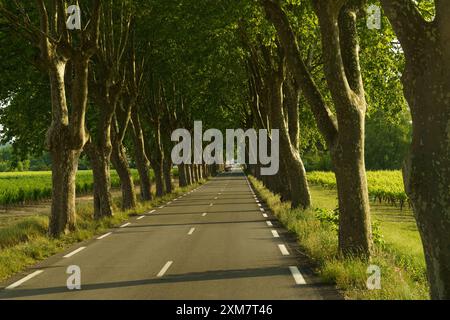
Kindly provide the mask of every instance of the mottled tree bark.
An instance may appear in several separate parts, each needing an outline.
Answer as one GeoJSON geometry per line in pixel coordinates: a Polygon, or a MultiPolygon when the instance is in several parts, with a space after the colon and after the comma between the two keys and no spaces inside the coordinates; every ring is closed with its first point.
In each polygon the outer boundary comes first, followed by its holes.
{"type": "Polygon", "coordinates": [[[164,183],[165,187],[165,192],[167,193],[171,193],[173,189],[172,178],[172,163],[170,158],[166,157],[164,157],[163,168],[164,183]]]}
{"type": "Polygon", "coordinates": [[[324,137],[331,152],[335,168],[339,199],[339,248],[344,254],[352,256],[357,255],[365,257],[370,256],[372,240],[369,203],[364,162],[364,119],[366,108],[366,104],[359,63],[359,51],[356,22],[359,7],[343,6],[346,1],[336,1],[318,0],[314,2],[316,12],[319,18],[327,82],[331,92],[336,111],[339,126],[339,130],[330,110],[310,74],[302,57],[298,43],[287,16],[277,3],[270,0],[264,0],[263,4],[269,20],[275,25],[281,43],[286,53],[288,65],[308,102],[316,119],[319,129],[324,137]]]}
{"type": "Polygon", "coordinates": [[[383,7],[395,31],[405,53],[406,65],[402,78],[404,93],[411,111],[413,123],[412,145],[403,170],[406,191],[410,199],[422,240],[427,266],[427,273],[433,299],[450,299],[450,132],[450,10],[447,2],[435,1],[436,17],[433,23],[426,22],[418,12],[411,0],[381,0],[383,7]]]}
{"type": "Polygon", "coordinates": [[[139,174],[140,180],[140,192],[141,200],[148,201],[152,199],[151,189],[150,168],[150,163],[148,159],[145,147],[144,136],[139,117],[138,110],[132,110],[132,133],[134,146],[135,158],[136,166],[139,174]]]}
{"type": "Polygon", "coordinates": [[[179,164],[181,165],[178,165],[179,184],[180,187],[186,187],[188,185],[186,176],[185,165],[183,164],[179,164]]]}

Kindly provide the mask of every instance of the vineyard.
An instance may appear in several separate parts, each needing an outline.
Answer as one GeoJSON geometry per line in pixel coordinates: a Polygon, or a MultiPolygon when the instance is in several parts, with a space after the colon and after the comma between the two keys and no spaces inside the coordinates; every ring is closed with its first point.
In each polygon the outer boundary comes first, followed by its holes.
{"type": "MultiPolygon", "coordinates": [[[[51,172],[15,172],[11,173],[0,173],[0,205],[6,206],[50,199],[52,186],[51,179],[51,172]]],[[[76,188],[77,194],[85,194],[93,190],[93,177],[91,171],[79,171],[76,180],[76,188]]],[[[111,185],[116,188],[120,186],[120,180],[116,172],[112,170],[111,173],[111,185]]],[[[132,170],[133,179],[136,183],[139,182],[139,177],[136,170],[132,170]]]]}
{"type": "MultiPolygon", "coordinates": [[[[403,210],[404,205],[410,203],[404,189],[403,180],[401,171],[369,171],[367,174],[368,187],[369,195],[372,201],[384,202],[393,205],[398,206],[403,210]]],[[[324,187],[333,189],[336,188],[336,180],[333,172],[323,172],[316,171],[308,173],[308,180],[313,184],[319,185],[324,187]]]]}

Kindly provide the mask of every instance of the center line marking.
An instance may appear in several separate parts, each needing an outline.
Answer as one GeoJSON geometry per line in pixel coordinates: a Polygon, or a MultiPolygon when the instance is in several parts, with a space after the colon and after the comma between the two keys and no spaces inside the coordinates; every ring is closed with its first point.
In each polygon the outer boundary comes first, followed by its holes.
{"type": "Polygon", "coordinates": [[[305,279],[304,278],[299,270],[296,266],[290,266],[289,269],[291,272],[292,276],[293,276],[295,281],[297,285],[305,285],[306,283],[305,279]]]}
{"type": "Polygon", "coordinates": [[[97,240],[101,240],[107,237],[112,234],[112,232],[108,232],[110,233],[107,233],[97,238],[97,240]]]}
{"type": "Polygon", "coordinates": [[[195,228],[191,228],[189,232],[188,231],[188,235],[192,235],[195,230],[195,228]]]}
{"type": "Polygon", "coordinates": [[[141,219],[145,218],[145,215],[143,215],[139,217],[138,216],[137,220],[141,220],[141,219]]]}
{"type": "Polygon", "coordinates": [[[285,245],[283,244],[282,244],[278,245],[278,246],[283,256],[287,256],[290,255],[290,254],[285,245]]]}
{"type": "Polygon", "coordinates": [[[203,213],[202,215],[204,218],[207,214],[208,213],[203,213]]]}
{"type": "Polygon", "coordinates": [[[87,248],[85,247],[81,247],[68,254],[63,257],[65,258],[67,258],[71,257],[76,254],[80,252],[85,249],[87,248]]]}
{"type": "Polygon", "coordinates": [[[27,281],[31,279],[44,272],[43,270],[39,270],[32,273],[18,281],[14,283],[7,287],[5,288],[8,290],[16,288],[27,281]]]}
{"type": "Polygon", "coordinates": [[[273,237],[278,238],[279,238],[279,235],[277,231],[275,230],[271,230],[273,237]]]}
{"type": "Polygon", "coordinates": [[[159,278],[163,276],[167,271],[173,263],[173,261],[168,261],[157,275],[158,278],[159,276],[159,278]]]}
{"type": "Polygon", "coordinates": [[[273,225],[271,221],[266,221],[266,222],[269,227],[273,227],[273,225]]]}
{"type": "Polygon", "coordinates": [[[120,227],[120,228],[124,228],[130,225],[131,225],[131,223],[127,223],[121,226],[120,227]]]}

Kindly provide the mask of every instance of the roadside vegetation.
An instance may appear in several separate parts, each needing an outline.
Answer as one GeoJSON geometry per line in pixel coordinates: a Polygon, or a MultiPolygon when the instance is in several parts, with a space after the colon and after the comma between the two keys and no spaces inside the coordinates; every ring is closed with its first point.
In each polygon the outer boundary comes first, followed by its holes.
{"type": "Polygon", "coordinates": [[[300,246],[315,264],[317,272],[321,278],[331,284],[336,284],[347,299],[429,299],[429,291],[426,276],[425,264],[419,236],[416,228],[413,237],[402,234],[396,236],[397,229],[402,229],[399,221],[395,222],[393,228],[381,220],[376,222],[380,226],[374,229],[375,247],[370,261],[353,257],[342,257],[338,250],[337,223],[334,213],[335,208],[329,209],[336,201],[335,193],[320,187],[312,189],[313,206],[308,210],[292,209],[290,203],[281,201],[279,197],[271,192],[258,180],[251,176],[248,178],[261,198],[280,221],[290,231],[296,234],[300,246]],[[370,264],[379,266],[381,270],[381,290],[368,290],[366,283],[368,276],[367,269],[370,264]],[[415,248],[412,252],[405,244],[406,243],[415,248]]]}

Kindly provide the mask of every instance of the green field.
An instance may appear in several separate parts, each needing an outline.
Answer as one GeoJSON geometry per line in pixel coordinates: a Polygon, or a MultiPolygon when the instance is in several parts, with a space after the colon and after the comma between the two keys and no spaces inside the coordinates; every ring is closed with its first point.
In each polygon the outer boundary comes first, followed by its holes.
{"type": "MultiPolygon", "coordinates": [[[[49,199],[51,196],[51,172],[14,172],[12,173],[0,173],[0,205],[6,206],[49,199]]],[[[79,171],[77,175],[76,184],[76,189],[78,194],[81,194],[89,192],[93,190],[93,180],[92,171],[79,171]]],[[[112,169],[111,174],[111,181],[112,187],[120,187],[120,180],[116,172],[112,169]]],[[[132,174],[135,182],[139,181],[138,171],[132,169],[132,174]]]]}
{"type": "MultiPolygon", "coordinates": [[[[381,203],[383,202],[392,205],[399,206],[401,210],[409,200],[404,189],[403,180],[401,171],[396,171],[368,171],[367,173],[368,189],[371,200],[381,203]]],[[[336,180],[333,172],[326,172],[314,171],[308,173],[308,181],[313,184],[320,185],[326,188],[335,189],[336,187],[336,180]]]]}

